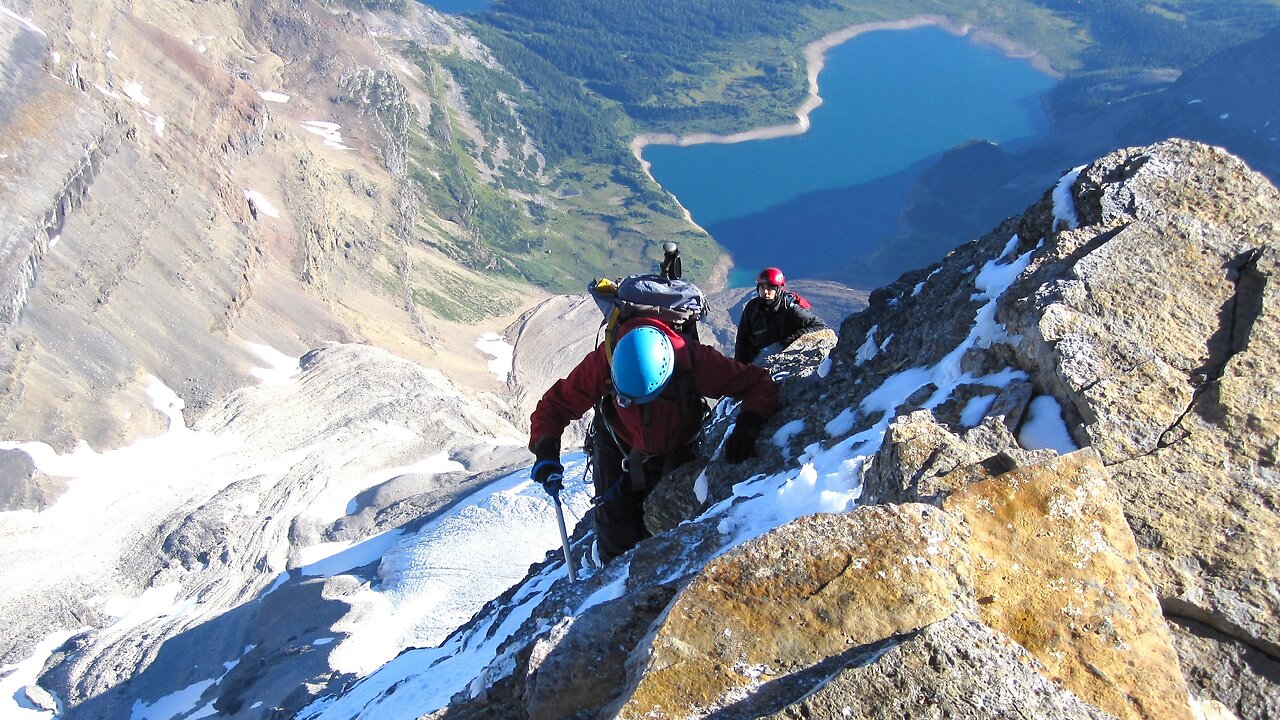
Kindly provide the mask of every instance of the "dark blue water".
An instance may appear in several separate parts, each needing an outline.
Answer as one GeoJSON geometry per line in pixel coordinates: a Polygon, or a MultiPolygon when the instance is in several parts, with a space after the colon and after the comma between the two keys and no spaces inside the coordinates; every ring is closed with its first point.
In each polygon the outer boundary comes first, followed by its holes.
{"type": "MultiPolygon", "coordinates": [[[[901,231],[899,220],[916,177],[945,150],[974,139],[1005,143],[1042,135],[1048,127],[1038,100],[1055,82],[1054,78],[997,51],[931,27],[914,30],[867,32],[830,51],[818,82],[824,103],[811,114],[811,129],[803,135],[728,145],[650,146],[643,151],[654,175],[735,258],[734,284],[750,284],[760,266],[780,265],[793,277],[815,277],[850,281],[854,259],[874,253],[880,243],[901,231]]],[[[930,263],[936,258],[921,258],[905,270],[930,263]]]]}
{"type": "Polygon", "coordinates": [[[476,13],[488,10],[491,4],[490,0],[418,0],[421,2],[441,12],[457,14],[462,13],[476,13]]]}

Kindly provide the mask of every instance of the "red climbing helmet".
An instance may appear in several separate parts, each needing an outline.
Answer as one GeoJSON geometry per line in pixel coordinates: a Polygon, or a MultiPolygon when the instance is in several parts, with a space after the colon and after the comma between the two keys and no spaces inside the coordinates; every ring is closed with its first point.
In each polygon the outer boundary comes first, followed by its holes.
{"type": "Polygon", "coordinates": [[[760,272],[756,280],[757,286],[762,285],[767,285],[781,288],[786,286],[786,281],[785,276],[779,268],[773,267],[768,267],[760,272]]]}

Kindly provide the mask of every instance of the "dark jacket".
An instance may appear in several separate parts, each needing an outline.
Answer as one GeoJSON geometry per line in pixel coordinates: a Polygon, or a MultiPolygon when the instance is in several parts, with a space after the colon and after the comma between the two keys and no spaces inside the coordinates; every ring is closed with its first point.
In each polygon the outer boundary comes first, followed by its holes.
{"type": "MultiPolygon", "coordinates": [[[[776,412],[780,404],[778,387],[765,370],[731,360],[711,347],[689,342],[657,320],[642,318],[622,324],[618,337],[643,324],[660,328],[671,341],[676,357],[676,374],[662,395],[648,403],[622,408],[610,400],[609,422],[620,440],[645,453],[654,455],[669,453],[690,442],[700,430],[702,414],[694,411],[680,396],[680,373],[692,373],[693,388],[699,396],[713,398],[728,396],[742,401],[741,412],[754,411],[764,419],[776,412]]],[[[531,416],[530,450],[538,454],[558,454],[560,437],[564,429],[612,391],[611,374],[605,348],[602,344],[588,354],[565,378],[556,382],[542,397],[531,416]]]]}
{"type": "Polygon", "coordinates": [[[738,327],[735,348],[734,359],[741,363],[751,363],[765,347],[778,342],[784,348],[806,333],[826,328],[825,323],[809,311],[802,307],[793,293],[783,292],[776,306],[770,307],[759,297],[752,298],[744,308],[738,327]]]}

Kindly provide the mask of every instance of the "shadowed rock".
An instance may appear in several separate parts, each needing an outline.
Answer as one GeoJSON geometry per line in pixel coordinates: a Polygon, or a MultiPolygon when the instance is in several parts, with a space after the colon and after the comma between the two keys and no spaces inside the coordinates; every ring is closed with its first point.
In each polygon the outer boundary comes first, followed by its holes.
{"type": "Polygon", "coordinates": [[[1044,668],[1020,646],[987,626],[957,614],[914,633],[854,654],[844,667],[834,671],[826,667],[818,687],[776,713],[765,716],[769,720],[801,720],[809,718],[847,718],[865,720],[893,717],[938,717],[958,720],[1105,720],[1113,716],[1086,703],[1043,675],[1044,668]]]}

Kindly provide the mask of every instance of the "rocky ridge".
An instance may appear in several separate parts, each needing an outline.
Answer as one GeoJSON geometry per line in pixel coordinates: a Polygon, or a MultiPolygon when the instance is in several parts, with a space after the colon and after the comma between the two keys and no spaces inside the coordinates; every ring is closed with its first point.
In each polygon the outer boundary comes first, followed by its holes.
{"type": "MultiPolygon", "coordinates": [[[[888,707],[910,716],[1090,718],[1273,717],[1280,707],[1275,641],[1277,522],[1274,453],[1280,438],[1277,419],[1275,278],[1280,192],[1237,159],[1218,149],[1177,140],[1113,153],[1071,174],[1023,214],[926,268],[874,293],[868,310],[848,318],[828,361],[784,384],[788,404],[763,435],[789,428],[743,469],[704,459],[659,490],[650,504],[685,498],[680,522],[580,585],[560,584],[504,644],[496,662],[431,718],[749,717],[882,717],[888,707]],[[841,448],[866,448],[840,470],[861,484],[862,497],[850,511],[804,517],[737,546],[725,547],[725,512],[738,479],[759,473],[803,481],[806,463],[841,448]],[[566,617],[566,609],[608,586],[615,598],[566,617]],[[1060,422],[1068,434],[1048,444],[1034,435],[1060,422]]],[[[457,633],[461,642],[508,613],[509,592],[457,633]]],[[[542,578],[559,560],[531,569],[542,578]]]]}

